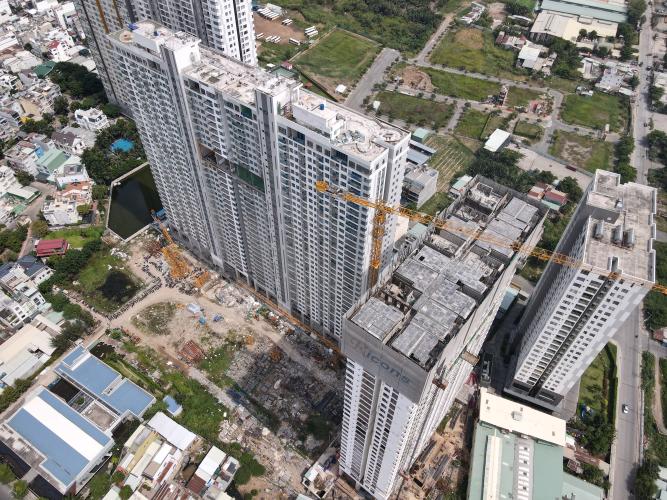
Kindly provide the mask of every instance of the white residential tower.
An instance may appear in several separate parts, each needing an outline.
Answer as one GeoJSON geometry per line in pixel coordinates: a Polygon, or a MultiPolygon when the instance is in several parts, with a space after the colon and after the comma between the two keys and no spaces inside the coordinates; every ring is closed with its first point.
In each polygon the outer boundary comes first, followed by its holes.
{"type": "Polygon", "coordinates": [[[521,321],[518,330],[523,336],[513,377],[507,389],[509,393],[550,409],[556,407],[607,343],[622,326],[632,311],[637,308],[655,280],[655,253],[653,246],[656,230],[654,221],[657,200],[656,189],[632,182],[621,185],[619,174],[598,170],[590,187],[576,211],[559,244],[556,251],[569,256],[574,265],[559,265],[551,261],[542,276],[521,321]]]}

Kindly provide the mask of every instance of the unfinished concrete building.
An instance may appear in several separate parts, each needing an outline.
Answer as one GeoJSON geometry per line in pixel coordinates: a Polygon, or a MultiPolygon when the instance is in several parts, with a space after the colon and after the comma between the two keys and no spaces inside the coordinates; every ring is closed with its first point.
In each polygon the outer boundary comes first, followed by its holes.
{"type": "Polygon", "coordinates": [[[369,292],[346,314],[342,339],[342,351],[348,357],[340,461],[342,471],[360,487],[376,498],[387,499],[397,490],[401,474],[405,474],[428,443],[435,429],[464,387],[518,264],[522,263],[527,254],[513,251],[512,243],[520,243],[531,249],[541,237],[543,221],[547,210],[537,202],[484,178],[478,177],[471,181],[462,196],[448,208],[445,218],[450,229],[424,232],[422,239],[411,239],[408,257],[394,270],[385,272],[378,286],[369,292]]]}

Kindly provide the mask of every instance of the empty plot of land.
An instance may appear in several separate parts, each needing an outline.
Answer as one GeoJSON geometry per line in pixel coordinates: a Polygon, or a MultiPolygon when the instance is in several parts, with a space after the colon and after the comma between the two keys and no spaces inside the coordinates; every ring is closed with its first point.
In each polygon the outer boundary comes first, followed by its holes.
{"type": "Polygon", "coordinates": [[[572,124],[580,125],[600,130],[604,129],[607,123],[612,131],[620,131],[625,128],[628,121],[629,113],[629,104],[627,98],[606,94],[599,92],[595,92],[593,96],[570,95],[566,96],[561,114],[562,121],[572,124]]]}
{"type": "Polygon", "coordinates": [[[395,92],[384,91],[377,94],[375,99],[381,103],[379,113],[383,115],[402,120],[409,124],[416,124],[420,126],[427,126],[436,130],[446,126],[453,114],[454,109],[454,105],[424,99],[395,92]]]}
{"type": "Polygon", "coordinates": [[[613,156],[613,144],[593,138],[584,136],[574,133],[562,131],[555,131],[553,138],[553,142],[549,150],[550,154],[563,159],[569,163],[593,172],[597,169],[610,169],[613,156]]]}
{"type": "Polygon", "coordinates": [[[256,34],[264,33],[263,39],[272,36],[280,36],[279,44],[288,44],[290,38],[300,41],[304,41],[305,39],[304,31],[293,24],[289,26],[283,25],[280,18],[272,21],[259,15],[255,12],[253,16],[254,25],[256,34]]]}
{"type": "Polygon", "coordinates": [[[544,129],[540,125],[534,124],[524,121],[517,121],[513,133],[527,139],[531,142],[535,142],[541,139],[544,133],[544,129]]]}
{"type": "Polygon", "coordinates": [[[360,78],[371,64],[380,50],[380,45],[370,40],[348,32],[339,30],[334,30],[319,41],[316,45],[297,56],[294,60],[298,67],[332,92],[338,84],[350,86],[360,79],[360,78]]]}
{"type": "Polygon", "coordinates": [[[470,164],[474,158],[474,154],[456,138],[451,136],[432,134],[426,142],[428,146],[433,148],[437,151],[431,158],[429,162],[429,166],[437,170],[439,174],[438,179],[438,190],[443,191],[448,189],[452,178],[459,172],[470,164]]]}
{"type": "Polygon", "coordinates": [[[466,110],[460,119],[455,129],[455,134],[478,140],[486,140],[496,128],[505,128],[508,118],[498,113],[486,113],[471,108],[466,110]]]}
{"type": "Polygon", "coordinates": [[[510,87],[508,94],[505,101],[505,105],[509,107],[526,107],[533,101],[538,100],[542,94],[540,91],[517,87],[510,87]]]}
{"type": "Polygon", "coordinates": [[[432,63],[484,74],[523,80],[527,78],[522,75],[518,75],[513,72],[516,53],[495,46],[493,33],[473,28],[463,28],[448,33],[433,51],[430,59],[432,63]]]}
{"type": "Polygon", "coordinates": [[[500,91],[500,84],[493,82],[470,77],[463,75],[455,74],[437,70],[430,68],[425,68],[424,71],[430,77],[432,85],[439,94],[470,100],[483,101],[490,96],[497,95],[500,91]]]}

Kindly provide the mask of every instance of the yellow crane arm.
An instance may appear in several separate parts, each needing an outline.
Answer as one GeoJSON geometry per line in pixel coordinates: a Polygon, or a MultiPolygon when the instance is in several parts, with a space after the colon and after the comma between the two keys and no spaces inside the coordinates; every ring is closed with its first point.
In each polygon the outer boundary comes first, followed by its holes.
{"type": "MultiPolygon", "coordinates": [[[[373,233],[373,242],[372,249],[378,247],[381,252],[381,238],[384,234],[384,225],[380,231],[375,228],[380,219],[383,225],[387,214],[395,215],[407,218],[411,220],[463,235],[502,248],[508,248],[516,252],[545,261],[553,260],[557,264],[577,268],[584,267],[584,263],[565,254],[550,251],[542,248],[525,246],[519,242],[491,236],[483,233],[481,229],[472,229],[403,207],[394,207],[379,201],[373,201],[342,190],[333,188],[328,182],[321,180],[315,182],[315,187],[318,192],[329,194],[339,199],[375,210],[373,233]],[[380,235],[379,242],[376,237],[376,233],[380,235]],[[378,218],[378,213],[385,214],[378,218]]],[[[667,295],[667,287],[634,277],[624,276],[623,279],[627,279],[661,293],[667,295]]],[[[371,259],[371,274],[376,277],[381,263],[372,252],[371,259]]],[[[372,280],[372,285],[376,282],[372,280]]]]}

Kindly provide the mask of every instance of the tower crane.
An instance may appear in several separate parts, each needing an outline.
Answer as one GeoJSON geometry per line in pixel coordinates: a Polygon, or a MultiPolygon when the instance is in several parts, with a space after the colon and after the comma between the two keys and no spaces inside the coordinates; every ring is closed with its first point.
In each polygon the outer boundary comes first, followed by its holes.
{"type": "Polygon", "coordinates": [[[182,254],[177,244],[175,243],[168,230],[157,216],[155,210],[151,210],[151,216],[160,229],[167,243],[161,250],[169,267],[172,278],[177,279],[181,279],[190,273],[190,267],[186,259],[182,254]]]}
{"type": "MultiPolygon", "coordinates": [[[[381,201],[374,201],[334,187],[326,181],[320,180],[315,183],[316,190],[342,200],[375,210],[373,221],[370,266],[370,287],[376,284],[381,262],[382,241],[385,231],[385,226],[387,215],[394,215],[407,218],[411,220],[463,235],[499,247],[508,248],[518,253],[545,261],[552,260],[555,264],[576,268],[584,267],[585,263],[568,255],[536,247],[527,246],[518,241],[512,241],[491,236],[483,233],[482,229],[472,229],[429,215],[403,207],[394,207],[381,201]]],[[[663,294],[667,296],[667,287],[641,278],[623,275],[623,278],[663,294]]],[[[620,278],[619,273],[610,273],[610,277],[615,279],[620,278]]]]}

